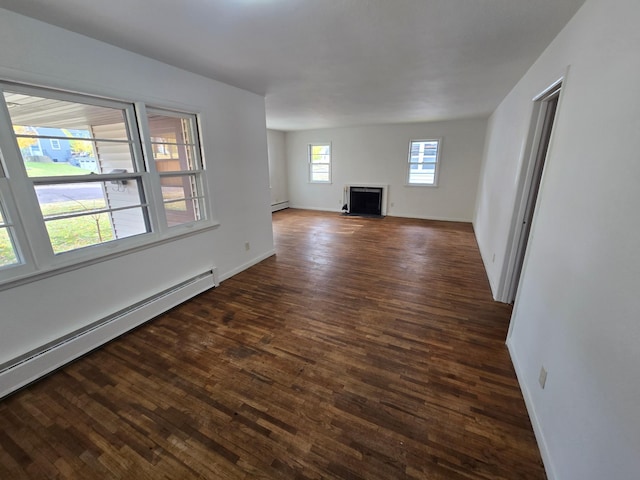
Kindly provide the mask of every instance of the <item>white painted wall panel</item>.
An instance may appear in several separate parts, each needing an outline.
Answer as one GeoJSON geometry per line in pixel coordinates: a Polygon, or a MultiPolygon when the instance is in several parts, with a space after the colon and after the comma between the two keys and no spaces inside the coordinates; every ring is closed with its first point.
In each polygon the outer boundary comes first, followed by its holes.
{"type": "Polygon", "coordinates": [[[267,134],[269,158],[269,168],[271,199],[271,205],[277,205],[289,201],[287,163],[286,155],[285,134],[284,132],[273,130],[267,130],[267,134]]]}
{"type": "Polygon", "coordinates": [[[635,0],[589,0],[496,110],[491,119],[475,219],[478,241],[494,287],[499,282],[502,258],[493,265],[490,260],[493,253],[503,256],[515,192],[515,187],[534,96],[559,77],[569,66],[545,170],[508,342],[542,449],[550,479],[572,480],[635,479],[640,471],[640,367],[640,261],[638,211],[640,203],[640,103],[637,96],[640,83],[640,31],[636,22],[640,16],[640,4],[635,0]],[[538,377],[542,364],[549,371],[545,389],[539,388],[538,377]]]}
{"type": "Polygon", "coordinates": [[[155,106],[197,112],[200,116],[208,185],[213,198],[213,215],[221,223],[216,229],[118,258],[0,292],[0,364],[161,291],[215,266],[222,280],[273,253],[269,192],[264,99],[257,95],[207,79],[114,47],[4,10],[0,11],[0,78],[28,82],[126,100],[142,101],[155,106]],[[251,251],[245,251],[245,241],[251,241],[251,251]]]}
{"type": "Polygon", "coordinates": [[[486,129],[486,119],[466,119],[460,120],[426,123],[370,126],[290,132],[286,134],[290,202],[293,207],[333,211],[341,211],[344,185],[377,184],[389,185],[387,214],[394,216],[459,221],[471,221],[473,213],[486,129]],[[442,138],[439,187],[406,186],[409,140],[442,138]],[[308,184],[307,145],[314,142],[332,142],[332,184],[308,184]]]}

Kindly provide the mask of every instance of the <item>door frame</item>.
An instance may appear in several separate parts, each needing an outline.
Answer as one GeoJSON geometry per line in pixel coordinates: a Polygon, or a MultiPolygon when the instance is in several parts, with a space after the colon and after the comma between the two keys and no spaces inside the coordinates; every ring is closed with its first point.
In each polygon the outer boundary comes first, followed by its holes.
{"type": "Polygon", "coordinates": [[[550,137],[543,155],[541,143],[547,124],[546,120],[550,102],[557,98],[557,102],[554,122],[557,117],[565,81],[565,75],[554,82],[533,98],[533,110],[525,149],[523,153],[523,163],[521,167],[516,194],[507,249],[500,282],[498,300],[505,303],[514,303],[523,269],[527,242],[531,227],[530,223],[526,235],[522,224],[532,220],[536,202],[532,202],[532,193],[537,197],[537,192],[532,192],[533,188],[540,188],[544,167],[544,162],[550,151],[553,134],[553,126],[550,133],[550,137]]]}

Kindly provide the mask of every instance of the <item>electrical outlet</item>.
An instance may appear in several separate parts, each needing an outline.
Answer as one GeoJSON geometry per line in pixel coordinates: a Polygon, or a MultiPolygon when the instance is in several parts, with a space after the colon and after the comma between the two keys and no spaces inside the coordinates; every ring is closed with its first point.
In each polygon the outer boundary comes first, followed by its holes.
{"type": "Polygon", "coordinates": [[[245,250],[248,251],[250,250],[250,242],[245,242],[245,250]]]}
{"type": "Polygon", "coordinates": [[[541,366],[541,368],[539,376],[539,383],[542,389],[546,388],[545,387],[547,376],[547,372],[544,367],[545,366],[541,366]]]}

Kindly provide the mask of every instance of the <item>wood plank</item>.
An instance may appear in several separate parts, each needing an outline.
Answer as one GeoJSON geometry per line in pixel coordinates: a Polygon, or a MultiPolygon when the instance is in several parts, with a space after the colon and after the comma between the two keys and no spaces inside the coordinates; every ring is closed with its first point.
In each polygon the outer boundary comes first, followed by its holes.
{"type": "Polygon", "coordinates": [[[0,402],[0,478],[76,478],[363,479],[545,479],[545,475],[526,410],[504,342],[511,308],[493,301],[470,224],[394,218],[370,219],[290,209],[273,213],[276,255],[245,271],[33,385],[0,402]]]}

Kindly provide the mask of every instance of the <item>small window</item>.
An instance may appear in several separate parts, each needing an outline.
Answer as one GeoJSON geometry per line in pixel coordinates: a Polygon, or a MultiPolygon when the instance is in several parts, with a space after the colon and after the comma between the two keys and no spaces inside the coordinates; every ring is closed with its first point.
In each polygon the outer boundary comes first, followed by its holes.
{"type": "Polygon", "coordinates": [[[411,185],[437,186],[438,174],[439,166],[440,140],[411,140],[408,159],[408,172],[407,183],[411,185]]]}
{"type": "Polygon", "coordinates": [[[151,141],[151,148],[156,169],[160,177],[161,189],[165,215],[168,227],[172,227],[196,222],[205,218],[204,203],[203,168],[198,141],[196,119],[195,115],[179,113],[148,108],[148,122],[151,141]]]}
{"type": "Polygon", "coordinates": [[[308,147],[309,181],[312,183],[331,183],[331,144],[327,143],[321,144],[310,144],[308,147]]]}
{"type": "Polygon", "coordinates": [[[61,150],[60,141],[57,139],[50,139],[50,142],[52,150],[61,150]]]}

